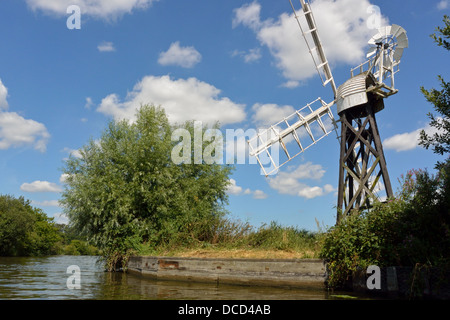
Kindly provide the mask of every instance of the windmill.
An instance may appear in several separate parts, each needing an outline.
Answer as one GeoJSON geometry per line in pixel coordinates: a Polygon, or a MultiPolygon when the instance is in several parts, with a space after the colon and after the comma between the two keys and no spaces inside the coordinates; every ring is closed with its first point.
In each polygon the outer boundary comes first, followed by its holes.
{"type": "Polygon", "coordinates": [[[315,19],[309,3],[305,0],[300,0],[302,10],[296,10],[291,0],[289,0],[302,35],[324,86],[330,83],[335,99],[328,103],[319,98],[267,129],[261,131],[254,137],[248,140],[250,155],[256,158],[266,176],[272,174],[284,165],[335,130],[338,135],[340,146],[337,224],[344,217],[350,214],[352,210],[370,208],[375,201],[379,201],[378,191],[384,190],[388,198],[393,196],[392,189],[375,114],[384,109],[384,99],[396,94],[394,76],[399,70],[399,66],[404,49],[408,47],[408,40],[405,29],[397,25],[380,27],[374,36],[368,41],[369,49],[366,56],[367,60],[351,70],[349,79],[337,88],[320,39],[315,19]],[[269,152],[274,148],[282,148],[283,159],[275,161],[269,152]],[[271,169],[267,171],[263,164],[264,157],[270,159],[271,169]],[[331,108],[336,105],[339,120],[335,120],[331,108]],[[341,123],[340,136],[337,130],[337,122],[341,123]]]}

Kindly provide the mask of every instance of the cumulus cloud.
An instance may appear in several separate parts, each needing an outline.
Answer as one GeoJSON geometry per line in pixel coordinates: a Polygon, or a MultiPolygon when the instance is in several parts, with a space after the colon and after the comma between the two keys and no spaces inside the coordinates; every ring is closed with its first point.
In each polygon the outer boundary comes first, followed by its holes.
{"type": "Polygon", "coordinates": [[[284,118],[289,116],[295,112],[295,110],[291,105],[280,106],[276,104],[254,104],[252,108],[253,113],[252,120],[256,125],[261,126],[268,126],[273,125],[275,120],[278,121],[282,120],[284,118]]]}
{"type": "Polygon", "coordinates": [[[236,185],[236,181],[234,179],[230,179],[229,182],[229,184],[227,190],[228,193],[234,195],[238,195],[242,193],[243,189],[242,187],[236,185]]]}
{"type": "Polygon", "coordinates": [[[7,101],[8,91],[7,89],[2,82],[0,78],[0,110],[7,110],[9,106],[7,101]]]}
{"type": "Polygon", "coordinates": [[[420,132],[423,130],[429,135],[431,135],[438,132],[436,129],[428,125],[413,131],[395,135],[384,140],[383,143],[383,149],[390,149],[399,152],[412,150],[418,147],[419,145],[420,132]]]}
{"type": "Polygon", "coordinates": [[[235,28],[241,24],[245,25],[256,31],[261,28],[262,23],[260,18],[261,6],[255,1],[249,4],[245,4],[239,8],[234,10],[234,16],[232,22],[232,27],[235,28]]]}
{"type": "Polygon", "coordinates": [[[247,51],[242,51],[234,50],[231,55],[233,56],[231,57],[235,57],[237,56],[243,58],[244,62],[247,63],[252,63],[257,61],[261,59],[262,56],[260,48],[252,48],[254,49],[250,49],[247,51]]]}
{"type": "Polygon", "coordinates": [[[91,109],[92,106],[94,106],[94,102],[93,102],[92,98],[88,97],[86,99],[86,103],[84,107],[87,109],[91,109]]]}
{"type": "MultiPolygon", "coordinates": [[[[293,14],[283,13],[276,19],[261,20],[261,5],[255,1],[235,9],[232,24],[234,28],[243,25],[254,31],[262,46],[266,46],[275,59],[277,67],[281,70],[283,75],[287,80],[285,86],[289,88],[295,87],[305,80],[317,74],[316,70],[304,40],[302,38],[296,21],[293,14]]],[[[367,8],[372,4],[367,0],[316,0],[311,3],[325,52],[331,65],[335,65],[339,63],[345,63],[353,66],[363,62],[367,42],[376,32],[367,26],[368,15],[367,8]]],[[[381,16],[381,25],[387,25],[387,19],[381,16]]]]}
{"type": "Polygon", "coordinates": [[[63,213],[57,213],[53,216],[55,223],[60,224],[66,224],[66,226],[69,222],[69,220],[67,216],[63,213]]]}
{"type": "Polygon", "coordinates": [[[252,192],[253,198],[256,199],[265,199],[269,196],[261,190],[256,190],[252,192]]]}
{"type": "Polygon", "coordinates": [[[437,8],[440,10],[444,10],[450,7],[450,1],[448,0],[442,0],[437,4],[437,8]]]}
{"type": "Polygon", "coordinates": [[[202,121],[208,124],[214,123],[218,121],[222,124],[238,123],[245,119],[245,105],[235,103],[226,97],[219,97],[220,90],[209,84],[194,78],[173,80],[168,76],[146,76],[136,85],[122,102],[116,94],[111,94],[104,98],[97,110],[106,115],[112,116],[116,119],[127,119],[134,120],[136,111],[142,104],[153,104],[164,108],[170,121],[179,123],[188,120],[195,120],[202,121]]]}
{"type": "Polygon", "coordinates": [[[81,149],[73,149],[66,147],[63,150],[63,152],[65,152],[72,156],[76,158],[81,158],[82,156],[80,150],[81,149]]]}
{"type": "Polygon", "coordinates": [[[290,89],[298,87],[300,84],[300,82],[295,80],[290,80],[288,81],[284,82],[286,83],[281,84],[281,87],[284,87],[290,89]]]}
{"type": "Polygon", "coordinates": [[[239,196],[237,195],[251,195],[255,199],[265,199],[269,196],[263,191],[261,190],[252,190],[248,188],[244,190],[240,185],[239,187],[234,179],[230,179],[229,181],[229,185],[227,190],[228,194],[239,196]]]}
{"type": "Polygon", "coordinates": [[[152,3],[159,0],[117,0],[113,1],[109,0],[26,0],[29,7],[33,10],[38,10],[59,16],[65,16],[67,8],[72,5],[77,5],[81,8],[81,13],[98,18],[107,19],[113,19],[123,15],[123,14],[130,13],[134,10],[141,10],[146,9],[152,5],[152,3]]]}
{"type": "Polygon", "coordinates": [[[13,147],[32,146],[37,150],[44,152],[46,151],[46,146],[50,136],[45,126],[41,123],[28,119],[23,118],[22,116],[14,112],[7,112],[9,105],[7,101],[8,91],[0,79],[0,150],[5,150],[13,147]]]}
{"type": "Polygon", "coordinates": [[[272,189],[277,190],[280,194],[284,194],[302,197],[303,198],[310,199],[328,194],[334,191],[333,186],[327,184],[322,187],[318,186],[310,186],[303,182],[303,180],[319,180],[324,176],[325,172],[321,165],[317,165],[309,162],[300,165],[296,168],[291,167],[285,172],[280,172],[274,177],[268,178],[269,185],[272,189]]]}
{"type": "Polygon", "coordinates": [[[50,136],[46,128],[43,124],[30,119],[26,119],[14,112],[0,112],[0,151],[11,147],[32,146],[37,150],[44,152],[46,151],[46,146],[50,136]]]}
{"type": "Polygon", "coordinates": [[[202,57],[200,53],[192,46],[188,47],[180,47],[179,41],[172,43],[167,51],[161,53],[158,60],[158,63],[164,66],[173,65],[180,66],[184,68],[191,68],[201,61],[202,57]]]}
{"type": "Polygon", "coordinates": [[[398,134],[384,140],[383,145],[384,149],[390,149],[394,150],[398,152],[410,150],[415,149],[418,145],[419,138],[421,129],[414,130],[416,131],[406,133],[398,134]]]}
{"type": "Polygon", "coordinates": [[[45,207],[59,207],[60,205],[58,200],[47,200],[43,201],[32,201],[32,204],[36,206],[45,207]]]}
{"type": "Polygon", "coordinates": [[[50,192],[57,193],[62,191],[62,189],[59,185],[46,181],[42,181],[38,180],[31,183],[24,183],[20,186],[20,190],[27,192],[35,193],[42,192],[50,192]]]}
{"type": "Polygon", "coordinates": [[[101,52],[112,52],[116,50],[113,43],[105,41],[101,43],[97,46],[97,49],[101,52]]]}
{"type": "Polygon", "coordinates": [[[65,183],[67,180],[69,176],[69,174],[64,174],[66,173],[62,174],[61,175],[59,181],[61,183],[65,183]]]}

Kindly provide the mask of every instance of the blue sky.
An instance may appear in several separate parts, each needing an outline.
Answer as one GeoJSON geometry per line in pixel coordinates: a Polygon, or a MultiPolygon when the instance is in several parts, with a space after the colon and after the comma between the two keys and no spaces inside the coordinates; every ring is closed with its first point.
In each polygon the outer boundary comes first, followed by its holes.
{"type": "MultiPolygon", "coordinates": [[[[133,110],[142,103],[153,103],[165,107],[170,121],[197,120],[207,124],[220,120],[224,130],[258,128],[277,123],[285,116],[319,97],[329,102],[333,99],[330,87],[323,87],[306,51],[288,0],[228,1],[121,0],[112,2],[105,0],[0,0],[0,144],[0,194],[22,195],[58,221],[65,221],[58,203],[63,186],[62,167],[69,154],[77,155],[77,151],[91,138],[98,138],[110,119],[133,118],[133,110]],[[71,15],[66,10],[72,4],[81,8],[81,29],[69,29],[66,22],[71,15]]],[[[396,191],[400,175],[413,168],[433,168],[439,157],[417,145],[417,131],[427,127],[428,119],[426,114],[433,110],[420,93],[420,87],[438,87],[437,74],[449,78],[448,53],[435,45],[429,36],[442,22],[443,14],[450,14],[450,0],[421,1],[315,0],[312,4],[322,40],[337,86],[349,78],[349,69],[363,62],[368,40],[377,32],[367,27],[369,6],[376,5],[381,11],[383,24],[399,24],[407,30],[409,45],[403,56],[396,82],[399,93],[386,100],[386,107],[377,117],[391,179],[396,191]]],[[[237,164],[232,179],[228,209],[232,217],[247,221],[256,226],[273,220],[283,225],[292,225],[316,231],[316,218],[323,227],[335,224],[335,213],[339,150],[336,135],[332,134],[283,167],[278,175],[265,178],[255,164],[237,164]]]]}

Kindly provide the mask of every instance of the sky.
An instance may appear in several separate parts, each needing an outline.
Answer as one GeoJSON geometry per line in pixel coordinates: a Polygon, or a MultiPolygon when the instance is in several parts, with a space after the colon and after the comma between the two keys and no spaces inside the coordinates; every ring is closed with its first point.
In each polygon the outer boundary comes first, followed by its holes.
{"type": "MultiPolygon", "coordinates": [[[[0,194],[23,196],[60,223],[68,222],[58,202],[64,187],[63,166],[69,155],[79,156],[79,149],[91,139],[98,139],[109,121],[134,118],[136,108],[143,104],[162,105],[172,123],[194,120],[206,126],[219,121],[224,133],[268,127],[320,97],[327,102],[333,101],[332,89],[320,81],[295,20],[288,0],[223,1],[141,0],[0,0],[0,156],[0,194]]],[[[421,129],[429,130],[427,113],[434,110],[420,92],[420,87],[439,88],[438,75],[449,78],[448,52],[436,46],[429,36],[442,22],[444,14],[450,14],[450,0],[417,1],[355,0],[313,0],[312,5],[320,36],[337,85],[344,83],[350,76],[350,69],[364,62],[369,40],[377,31],[373,27],[374,17],[382,25],[398,24],[407,30],[409,45],[403,55],[399,72],[395,78],[399,93],[385,100],[385,109],[376,115],[394,192],[398,189],[400,176],[411,169],[427,169],[432,172],[438,156],[418,145],[417,137],[421,129]],[[381,16],[374,16],[377,7],[381,16]]],[[[332,133],[281,168],[277,174],[265,178],[257,164],[249,159],[236,165],[230,180],[228,209],[231,218],[246,221],[257,227],[274,221],[285,226],[293,226],[313,231],[334,225],[336,220],[339,146],[336,134],[332,133]]],[[[299,1],[293,1],[299,10],[299,1]]],[[[334,105],[333,115],[338,118],[334,105]]]]}

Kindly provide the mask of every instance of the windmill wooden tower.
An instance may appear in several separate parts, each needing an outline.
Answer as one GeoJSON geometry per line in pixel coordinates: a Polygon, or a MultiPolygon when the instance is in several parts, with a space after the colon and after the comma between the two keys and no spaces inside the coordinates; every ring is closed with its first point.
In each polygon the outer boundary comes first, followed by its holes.
{"type": "Polygon", "coordinates": [[[334,96],[334,101],[326,103],[320,97],[266,130],[261,131],[248,141],[251,156],[255,156],[267,176],[274,172],[336,129],[338,121],[341,125],[339,138],[340,146],[337,224],[354,209],[370,208],[374,201],[380,201],[376,191],[384,190],[388,199],[393,194],[375,114],[384,109],[384,100],[399,91],[395,87],[394,76],[399,70],[399,65],[404,49],[408,47],[408,40],[405,29],[397,25],[381,27],[368,42],[370,48],[366,56],[367,60],[352,70],[349,79],[337,88],[320,39],[318,30],[310,4],[304,0],[300,0],[301,10],[296,10],[291,0],[290,3],[308,49],[324,86],[330,83],[334,96]],[[285,158],[281,161],[274,161],[270,151],[274,147],[283,149],[285,158]],[[271,164],[270,172],[266,170],[260,157],[269,157],[271,164]],[[335,120],[331,109],[336,104],[339,121],[335,120]]]}

